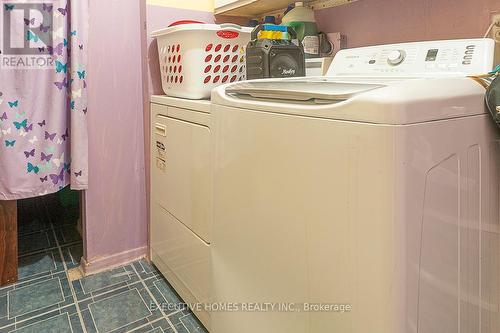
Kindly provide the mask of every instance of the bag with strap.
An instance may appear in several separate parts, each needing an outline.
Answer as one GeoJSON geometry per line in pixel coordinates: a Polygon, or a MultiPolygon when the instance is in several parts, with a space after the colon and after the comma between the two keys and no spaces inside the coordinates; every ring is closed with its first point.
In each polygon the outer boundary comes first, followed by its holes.
{"type": "Polygon", "coordinates": [[[500,127],[500,76],[497,75],[490,84],[486,91],[485,100],[487,108],[492,116],[493,119],[496,125],[500,127]]]}

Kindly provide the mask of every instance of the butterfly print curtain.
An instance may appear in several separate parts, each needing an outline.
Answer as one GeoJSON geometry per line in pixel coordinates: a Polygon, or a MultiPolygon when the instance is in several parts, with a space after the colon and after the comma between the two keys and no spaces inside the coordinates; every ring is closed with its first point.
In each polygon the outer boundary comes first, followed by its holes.
{"type": "Polygon", "coordinates": [[[3,41],[0,72],[0,200],[14,200],[38,196],[56,192],[68,185],[77,190],[86,189],[88,184],[88,154],[86,117],[87,113],[87,58],[88,0],[43,0],[38,3],[16,0],[3,0],[2,5],[2,27],[8,30],[9,38],[3,41]]]}

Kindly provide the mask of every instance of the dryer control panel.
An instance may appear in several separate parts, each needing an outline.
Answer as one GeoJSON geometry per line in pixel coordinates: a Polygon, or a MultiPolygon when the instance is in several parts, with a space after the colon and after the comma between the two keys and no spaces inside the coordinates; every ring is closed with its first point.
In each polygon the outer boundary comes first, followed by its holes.
{"type": "Polygon", "coordinates": [[[482,74],[492,70],[494,53],[494,40],[482,38],[480,39],[468,39],[420,42],[394,44],[347,49],[342,50],[337,53],[326,76],[355,76],[359,75],[366,76],[441,76],[482,74]]]}

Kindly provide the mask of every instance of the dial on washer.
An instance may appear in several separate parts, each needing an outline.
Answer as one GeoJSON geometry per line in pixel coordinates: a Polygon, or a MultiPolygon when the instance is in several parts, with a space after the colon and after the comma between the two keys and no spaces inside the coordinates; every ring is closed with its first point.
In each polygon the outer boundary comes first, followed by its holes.
{"type": "Polygon", "coordinates": [[[406,52],[403,50],[394,50],[390,52],[387,58],[387,61],[389,65],[395,66],[401,64],[404,60],[406,56],[406,52]]]}

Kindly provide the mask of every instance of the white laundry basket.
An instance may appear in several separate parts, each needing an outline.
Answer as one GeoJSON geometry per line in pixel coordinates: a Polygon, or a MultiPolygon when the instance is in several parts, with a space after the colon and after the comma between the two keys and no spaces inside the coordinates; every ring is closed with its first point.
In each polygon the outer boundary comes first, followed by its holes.
{"type": "Polygon", "coordinates": [[[169,27],[152,33],[152,37],[157,38],[161,74],[162,86],[165,93],[170,96],[193,99],[209,98],[212,88],[225,83],[244,80],[246,75],[245,60],[245,52],[252,29],[243,27],[233,24],[223,24],[219,25],[213,24],[194,23],[190,21],[182,21],[175,23],[169,27]]]}

